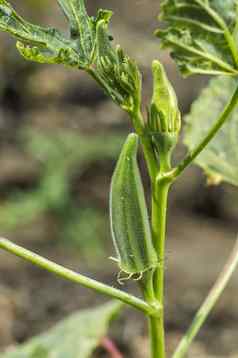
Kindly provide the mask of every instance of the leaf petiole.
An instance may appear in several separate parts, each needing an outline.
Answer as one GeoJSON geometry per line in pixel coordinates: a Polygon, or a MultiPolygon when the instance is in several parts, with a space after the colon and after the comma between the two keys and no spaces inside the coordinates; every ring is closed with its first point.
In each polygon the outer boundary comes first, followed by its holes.
{"type": "Polygon", "coordinates": [[[225,108],[223,112],[215,123],[211,128],[205,138],[190,152],[188,154],[182,162],[175,168],[166,175],[174,180],[183,173],[183,172],[199,155],[211,141],[215,136],[221,128],[230,117],[231,114],[237,105],[238,103],[238,87],[237,87],[234,93],[229,102],[225,108]]]}
{"type": "Polygon", "coordinates": [[[112,287],[80,274],[73,271],[51,261],[18,245],[17,245],[6,239],[0,237],[0,248],[21,258],[29,262],[61,277],[65,279],[79,284],[87,288],[92,289],[100,293],[119,300],[143,312],[149,316],[156,316],[160,315],[161,308],[159,303],[156,303],[156,307],[155,307],[136,297],[121,290],[112,287]]]}

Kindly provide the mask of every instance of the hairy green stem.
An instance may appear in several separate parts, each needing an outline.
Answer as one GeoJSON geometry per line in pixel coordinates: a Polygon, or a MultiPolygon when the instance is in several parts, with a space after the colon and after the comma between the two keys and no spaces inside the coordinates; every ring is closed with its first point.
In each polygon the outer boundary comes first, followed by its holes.
{"type": "Polygon", "coordinates": [[[169,185],[171,185],[166,181],[161,180],[155,184],[153,192],[152,205],[152,230],[154,241],[154,246],[158,255],[159,265],[154,275],[154,293],[156,298],[162,307],[162,311],[160,317],[157,319],[150,319],[150,327],[151,341],[152,357],[154,358],[158,357],[163,358],[165,357],[165,343],[164,320],[164,314],[163,310],[164,304],[164,272],[165,250],[166,227],[167,211],[167,205],[169,185]]]}
{"type": "MultiPolygon", "coordinates": [[[[148,317],[151,354],[151,358],[165,358],[166,353],[165,348],[164,316],[163,310],[164,296],[164,266],[165,246],[166,228],[167,206],[168,193],[171,181],[170,179],[164,178],[164,174],[171,169],[170,162],[170,152],[160,156],[160,167],[159,169],[153,149],[151,151],[150,147],[143,146],[145,157],[149,171],[152,187],[151,189],[152,193],[152,231],[154,246],[157,252],[159,264],[153,275],[153,282],[149,281],[150,277],[145,277],[145,284],[141,286],[146,301],[149,303],[151,299],[160,304],[161,308],[160,317],[148,317]],[[149,297],[147,291],[150,291],[149,297]],[[149,151],[151,155],[147,155],[149,151]],[[147,289],[149,286],[150,290],[147,289]]],[[[149,140],[145,135],[144,139],[149,140]]]]}
{"type": "Polygon", "coordinates": [[[211,128],[210,130],[204,139],[197,145],[195,149],[193,149],[177,167],[168,174],[168,178],[169,177],[173,178],[173,180],[181,174],[198,156],[205,148],[215,136],[224,124],[229,118],[231,114],[237,105],[238,103],[238,86],[226,107],[221,115],[211,128]]]}
{"type": "Polygon", "coordinates": [[[164,274],[165,248],[166,230],[167,212],[167,208],[168,194],[170,183],[162,181],[157,184],[157,186],[153,194],[152,207],[152,229],[154,241],[154,246],[158,254],[159,264],[155,277],[154,285],[155,293],[156,298],[162,303],[164,294],[164,274]]]}
{"type": "Polygon", "coordinates": [[[164,316],[163,308],[164,306],[164,272],[165,250],[166,229],[167,213],[167,205],[169,188],[171,182],[162,176],[171,169],[170,160],[170,153],[166,153],[160,156],[160,170],[159,174],[157,173],[152,182],[152,232],[155,250],[157,251],[159,265],[154,274],[153,286],[155,299],[159,302],[162,308],[161,314],[159,318],[149,317],[149,327],[151,351],[151,358],[165,358],[166,354],[165,343],[164,316]]]}
{"type": "Polygon", "coordinates": [[[158,303],[155,308],[144,301],[138,298],[123,291],[119,290],[73,271],[42,257],[37,254],[32,252],[5,239],[0,238],[0,248],[21,258],[29,262],[61,277],[65,279],[79,284],[83,286],[94,290],[100,293],[119,300],[141,311],[147,315],[159,315],[161,309],[158,303]]]}
{"type": "Polygon", "coordinates": [[[165,356],[165,340],[164,331],[163,318],[159,319],[151,317],[149,317],[149,330],[150,344],[151,358],[164,358],[165,356]]]}
{"type": "Polygon", "coordinates": [[[204,302],[197,313],[188,331],[182,339],[180,343],[173,356],[173,358],[183,358],[187,352],[193,340],[197,334],[220,296],[224,290],[226,286],[238,264],[238,240],[237,240],[234,248],[223,270],[219,276],[215,284],[204,302]]]}

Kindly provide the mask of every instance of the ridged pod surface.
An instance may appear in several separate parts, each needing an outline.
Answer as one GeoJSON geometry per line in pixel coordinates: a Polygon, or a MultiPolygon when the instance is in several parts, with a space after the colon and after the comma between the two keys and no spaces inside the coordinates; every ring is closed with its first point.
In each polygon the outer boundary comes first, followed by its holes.
{"type": "Polygon", "coordinates": [[[138,135],[134,133],[129,135],[124,145],[114,172],[111,184],[110,201],[110,212],[111,228],[113,239],[117,254],[120,269],[129,275],[142,273],[157,266],[158,262],[157,256],[153,246],[147,207],[146,204],[144,190],[137,161],[137,155],[139,140],[138,135]]]}

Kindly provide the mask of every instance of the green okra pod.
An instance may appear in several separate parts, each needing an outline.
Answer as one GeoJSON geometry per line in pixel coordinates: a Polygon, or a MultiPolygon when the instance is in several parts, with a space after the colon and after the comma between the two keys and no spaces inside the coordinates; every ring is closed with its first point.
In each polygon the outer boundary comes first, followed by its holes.
{"type": "Polygon", "coordinates": [[[137,155],[139,140],[138,135],[134,133],[129,135],[123,147],[112,179],[110,197],[110,212],[111,228],[114,244],[117,254],[117,258],[121,272],[124,272],[131,276],[135,275],[140,278],[145,271],[155,268],[158,264],[158,259],[153,245],[151,232],[143,186],[139,169],[137,162],[137,155]]]}

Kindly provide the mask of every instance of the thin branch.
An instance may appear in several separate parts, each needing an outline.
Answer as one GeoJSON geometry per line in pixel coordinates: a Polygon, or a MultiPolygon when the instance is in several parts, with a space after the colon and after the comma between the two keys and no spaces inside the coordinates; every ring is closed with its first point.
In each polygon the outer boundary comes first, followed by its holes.
{"type": "Polygon", "coordinates": [[[160,308],[159,304],[153,307],[141,299],[127,293],[102,283],[75,272],[51,261],[36,254],[3,238],[0,238],[0,248],[21,258],[29,262],[61,277],[65,279],[79,284],[83,286],[94,290],[100,293],[119,300],[143,312],[147,315],[159,315],[161,307],[160,308]]]}
{"type": "Polygon", "coordinates": [[[235,246],[223,270],[219,276],[215,284],[197,313],[189,329],[185,335],[182,339],[174,354],[172,358],[183,358],[187,352],[193,340],[196,336],[206,319],[218,300],[225,288],[236,268],[238,264],[238,238],[235,245],[235,246]]]}
{"type": "Polygon", "coordinates": [[[204,139],[198,144],[196,148],[192,150],[178,166],[166,175],[174,179],[180,175],[198,156],[205,148],[215,136],[224,124],[230,117],[231,114],[237,105],[238,103],[238,86],[226,107],[221,115],[211,128],[210,130],[204,139]]]}

